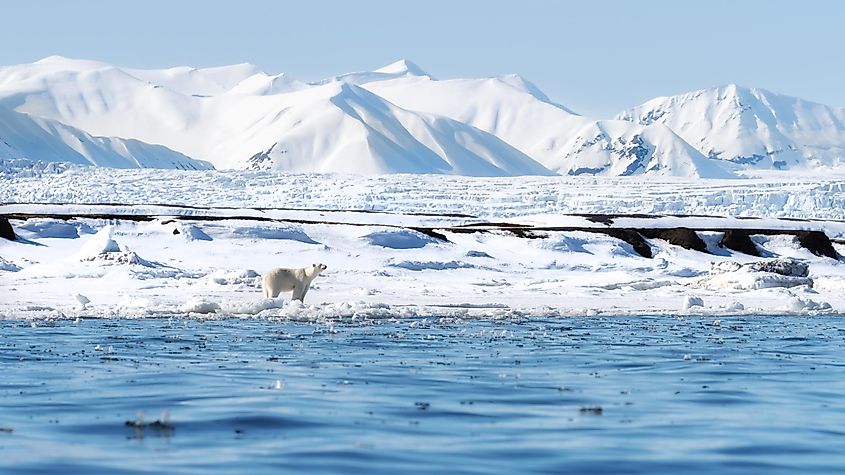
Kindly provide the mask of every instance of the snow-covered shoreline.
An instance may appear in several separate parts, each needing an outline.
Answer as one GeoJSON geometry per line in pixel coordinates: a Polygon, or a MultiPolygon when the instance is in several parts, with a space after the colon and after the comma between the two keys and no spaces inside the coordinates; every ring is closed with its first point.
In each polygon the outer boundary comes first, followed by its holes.
{"type": "MultiPolygon", "coordinates": [[[[0,318],[96,318],[105,317],[280,318],[313,321],[390,318],[517,318],[537,316],[630,315],[845,314],[845,269],[842,261],[812,254],[791,234],[751,236],[761,258],[719,247],[721,233],[714,228],[726,224],[753,229],[819,229],[836,239],[845,235],[842,183],[835,179],[812,178],[715,181],[531,178],[499,180],[419,175],[364,177],[337,175],[291,175],[260,172],[194,172],[73,168],[63,173],[0,178],[0,202],[44,202],[0,206],[0,214],[66,212],[71,214],[93,209],[152,214],[150,220],[51,217],[10,220],[21,241],[0,241],[0,318]],[[708,252],[689,250],[660,239],[646,239],[654,257],[642,258],[630,244],[610,236],[581,230],[544,232],[530,240],[502,230],[467,233],[449,231],[450,227],[495,220],[535,225],[586,224],[597,227],[698,226],[708,252]],[[329,269],[315,281],[304,305],[262,297],[258,276],[271,267],[301,267],[320,261],[329,269]],[[711,267],[784,259],[807,263],[807,277],[789,278],[746,268],[721,277],[711,267]],[[710,217],[615,217],[612,225],[560,214],[562,209],[583,212],[607,211],[620,215],[665,210],[710,217]],[[237,219],[221,215],[206,221],[207,206],[230,206],[237,219]],[[441,229],[446,241],[413,230],[414,225],[441,229]],[[172,206],[156,207],[156,203],[195,206],[174,214],[172,206]],[[309,211],[258,209],[263,208],[302,208],[309,211]],[[765,219],[737,219],[754,215],[765,219]]],[[[839,254],[845,253],[845,245],[833,244],[839,254]]]]}

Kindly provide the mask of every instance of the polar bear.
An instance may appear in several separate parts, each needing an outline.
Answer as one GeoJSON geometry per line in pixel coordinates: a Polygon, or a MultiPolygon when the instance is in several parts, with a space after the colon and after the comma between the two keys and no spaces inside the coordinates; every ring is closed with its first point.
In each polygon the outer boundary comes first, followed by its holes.
{"type": "Polygon", "coordinates": [[[313,279],[317,277],[327,266],[323,264],[313,264],[307,267],[295,269],[278,268],[274,268],[264,273],[262,285],[264,296],[268,298],[274,298],[284,291],[293,291],[292,300],[296,300],[303,301],[313,279]]]}

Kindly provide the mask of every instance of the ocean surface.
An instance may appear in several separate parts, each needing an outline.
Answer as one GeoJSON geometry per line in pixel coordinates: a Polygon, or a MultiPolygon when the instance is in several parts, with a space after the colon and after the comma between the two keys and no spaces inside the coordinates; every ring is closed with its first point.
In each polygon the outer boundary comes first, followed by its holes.
{"type": "Polygon", "coordinates": [[[417,319],[307,323],[261,319],[104,319],[73,321],[0,321],[0,473],[455,473],[689,473],[845,473],[845,321],[840,317],[652,317],[644,316],[501,320],[417,319]]]}

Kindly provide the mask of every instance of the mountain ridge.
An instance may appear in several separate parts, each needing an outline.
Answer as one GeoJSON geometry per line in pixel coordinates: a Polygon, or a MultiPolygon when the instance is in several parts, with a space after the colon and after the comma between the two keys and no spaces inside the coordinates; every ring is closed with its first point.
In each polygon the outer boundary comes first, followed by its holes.
{"type": "Polygon", "coordinates": [[[821,167],[838,167],[845,163],[845,110],[758,88],[728,84],[711,88],[701,89],[673,96],[658,97],[620,113],[616,118],[642,124],[662,124],[669,127],[703,154],[710,158],[731,164],[735,168],[742,166],[759,169],[809,169],[821,167]]]}
{"type": "Polygon", "coordinates": [[[17,160],[22,159],[52,162],[63,162],[87,165],[105,166],[115,168],[166,168],[204,170],[214,168],[210,163],[193,159],[160,145],[149,144],[132,139],[125,139],[117,137],[96,137],[76,128],[51,119],[32,117],[26,114],[0,107],[0,160],[17,160]]]}
{"type": "Polygon", "coordinates": [[[760,89],[729,85],[656,98],[607,120],[585,117],[553,101],[534,84],[517,74],[475,79],[437,79],[406,58],[376,69],[344,74],[313,82],[299,81],[283,73],[272,75],[249,63],[203,68],[180,66],[163,69],[125,68],[102,62],[51,56],[31,64],[0,66],[0,105],[36,120],[51,120],[95,137],[123,140],[130,164],[136,155],[139,163],[170,163],[141,158],[160,145],[173,152],[224,168],[255,168],[302,172],[387,173],[429,173],[498,176],[541,174],[620,176],[642,175],[725,178],[765,169],[805,170],[845,166],[845,111],[760,89]]]}

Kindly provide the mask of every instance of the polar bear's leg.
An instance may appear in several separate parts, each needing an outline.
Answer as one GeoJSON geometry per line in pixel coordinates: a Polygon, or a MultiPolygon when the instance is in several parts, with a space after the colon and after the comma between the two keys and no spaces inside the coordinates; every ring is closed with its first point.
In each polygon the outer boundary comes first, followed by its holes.
{"type": "Polygon", "coordinates": [[[298,300],[302,303],[302,283],[297,283],[293,288],[293,294],[290,299],[293,300],[298,300]]]}
{"type": "Polygon", "coordinates": [[[268,298],[276,298],[280,294],[281,290],[281,284],[271,279],[265,279],[262,286],[263,288],[264,296],[268,298]]]}
{"type": "Polygon", "coordinates": [[[299,300],[303,302],[304,302],[304,298],[310,287],[310,284],[306,284],[308,283],[304,284],[301,291],[299,300]]]}
{"type": "Polygon", "coordinates": [[[307,293],[308,288],[307,284],[300,282],[295,285],[293,291],[292,300],[298,300],[301,302],[303,301],[306,291],[307,293]]]}
{"type": "Polygon", "coordinates": [[[279,295],[280,291],[280,287],[277,282],[269,281],[271,282],[265,281],[263,284],[264,293],[265,297],[270,298],[275,298],[279,295]]]}

